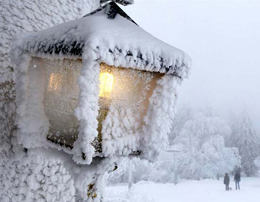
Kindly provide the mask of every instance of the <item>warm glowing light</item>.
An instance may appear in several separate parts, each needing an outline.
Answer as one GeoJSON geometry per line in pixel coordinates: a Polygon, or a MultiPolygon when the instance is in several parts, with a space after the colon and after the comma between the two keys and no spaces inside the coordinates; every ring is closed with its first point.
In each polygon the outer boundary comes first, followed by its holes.
{"type": "Polygon", "coordinates": [[[62,75],[55,73],[51,73],[50,76],[49,80],[48,89],[50,91],[57,91],[61,88],[62,76],[62,75]]]}
{"type": "Polygon", "coordinates": [[[114,80],[114,76],[110,73],[106,72],[105,73],[101,73],[100,76],[100,91],[99,96],[102,97],[109,97],[111,93],[113,85],[114,80]]]}

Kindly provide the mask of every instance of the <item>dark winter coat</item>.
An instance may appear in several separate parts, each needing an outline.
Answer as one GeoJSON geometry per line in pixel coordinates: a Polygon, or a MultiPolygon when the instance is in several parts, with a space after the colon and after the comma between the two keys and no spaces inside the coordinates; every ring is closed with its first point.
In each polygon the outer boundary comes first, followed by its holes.
{"type": "Polygon", "coordinates": [[[229,185],[230,181],[230,179],[228,175],[225,175],[224,179],[224,183],[225,185],[229,185]]]}
{"type": "Polygon", "coordinates": [[[234,180],[240,182],[241,178],[240,173],[236,173],[234,176],[234,180]]]}

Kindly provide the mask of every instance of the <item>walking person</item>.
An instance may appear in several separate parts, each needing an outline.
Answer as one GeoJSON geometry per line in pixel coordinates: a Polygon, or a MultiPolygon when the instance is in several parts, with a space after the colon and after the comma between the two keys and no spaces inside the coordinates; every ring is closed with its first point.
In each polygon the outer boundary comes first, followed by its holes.
{"type": "Polygon", "coordinates": [[[235,176],[234,174],[234,179],[236,187],[236,191],[238,188],[240,191],[240,186],[241,176],[239,171],[236,171],[235,176]]]}
{"type": "Polygon", "coordinates": [[[226,173],[224,178],[224,182],[226,190],[227,191],[229,191],[229,187],[230,179],[228,173],[226,173]]]}

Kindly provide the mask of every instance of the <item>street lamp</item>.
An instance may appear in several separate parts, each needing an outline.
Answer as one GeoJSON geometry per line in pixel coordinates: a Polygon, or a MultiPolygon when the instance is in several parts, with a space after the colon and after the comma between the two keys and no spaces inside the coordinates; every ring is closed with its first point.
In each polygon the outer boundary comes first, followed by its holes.
{"type": "Polygon", "coordinates": [[[114,1],[109,1],[98,9],[87,15],[81,19],[62,24],[40,32],[28,34],[18,38],[12,49],[12,60],[15,64],[17,74],[16,93],[18,137],[18,142],[27,149],[42,147],[48,148],[52,147],[70,154],[75,162],[81,164],[91,164],[94,158],[118,156],[127,156],[134,153],[142,154],[146,158],[153,159],[163,145],[173,118],[178,92],[178,87],[187,76],[190,68],[190,58],[183,52],[159,40],[139,27],[114,1]]]}
{"type": "Polygon", "coordinates": [[[72,21],[35,33],[30,33],[17,37],[12,47],[11,58],[15,66],[16,75],[17,135],[18,142],[26,151],[35,148],[56,149],[66,152],[78,165],[87,165],[80,167],[88,173],[81,179],[82,172],[76,172],[74,180],[82,180],[85,183],[76,183],[77,189],[82,198],[87,197],[92,201],[93,198],[101,200],[100,182],[111,163],[110,161],[116,161],[114,156],[128,156],[132,154],[141,154],[144,159],[153,160],[163,147],[172,123],[179,87],[183,80],[188,77],[191,64],[189,56],[182,51],[167,44],[156,38],[138,26],[115,2],[126,4],[133,2],[129,0],[116,0],[114,1],[102,1],[101,7],[80,19],[72,21]]]}

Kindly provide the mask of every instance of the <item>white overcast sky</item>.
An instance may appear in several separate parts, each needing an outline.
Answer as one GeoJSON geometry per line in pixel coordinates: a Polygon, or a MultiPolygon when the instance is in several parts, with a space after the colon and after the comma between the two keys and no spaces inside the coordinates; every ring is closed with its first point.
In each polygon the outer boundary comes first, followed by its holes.
{"type": "Polygon", "coordinates": [[[134,5],[123,8],[140,26],[158,38],[184,51],[190,55],[193,61],[193,65],[191,75],[189,79],[185,80],[180,93],[179,106],[183,104],[188,104],[198,108],[205,106],[209,107],[211,106],[223,117],[239,113],[245,108],[248,110],[251,117],[257,130],[260,131],[260,0],[201,0],[136,0],[134,5]]]}

